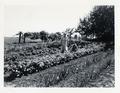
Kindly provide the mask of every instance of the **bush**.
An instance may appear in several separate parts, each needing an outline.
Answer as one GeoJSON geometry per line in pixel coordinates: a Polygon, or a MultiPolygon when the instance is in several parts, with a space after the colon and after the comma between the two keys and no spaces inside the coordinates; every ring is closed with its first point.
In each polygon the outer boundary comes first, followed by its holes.
{"type": "Polygon", "coordinates": [[[48,49],[49,48],[60,48],[61,46],[61,42],[59,41],[54,41],[47,44],[48,49]]]}

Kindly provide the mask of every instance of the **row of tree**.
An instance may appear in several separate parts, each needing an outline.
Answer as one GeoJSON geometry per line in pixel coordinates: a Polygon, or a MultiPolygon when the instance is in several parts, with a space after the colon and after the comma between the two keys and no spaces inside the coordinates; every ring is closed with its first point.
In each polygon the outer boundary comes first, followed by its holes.
{"type": "Polygon", "coordinates": [[[28,32],[24,33],[21,31],[17,34],[15,35],[19,35],[19,39],[18,43],[21,43],[22,38],[23,39],[23,43],[27,42],[26,41],[26,38],[29,38],[34,40],[35,39],[40,39],[44,42],[49,41],[60,40],[62,35],[62,33],[58,32],[49,34],[49,33],[45,31],[37,32],[28,32]]]}
{"type": "MultiPolygon", "coordinates": [[[[67,36],[70,41],[71,39],[71,35],[76,32],[78,32],[83,36],[81,37],[88,38],[89,36],[89,39],[94,39],[108,43],[107,42],[115,41],[114,40],[114,6],[110,6],[106,5],[108,6],[95,6],[93,10],[90,13],[90,14],[82,19],[81,18],[77,28],[75,30],[74,28],[70,29],[71,28],[67,29],[66,29],[64,33],[67,33],[67,36]]],[[[32,32],[24,33],[20,32],[19,35],[19,44],[22,37],[23,37],[24,44],[25,42],[26,37],[29,37],[31,39],[40,39],[45,42],[49,40],[52,41],[56,40],[60,40],[64,34],[59,32],[49,34],[49,33],[45,31],[40,31],[42,32],[36,32],[30,33],[32,32]]]]}
{"type": "Polygon", "coordinates": [[[78,26],[76,31],[85,36],[85,37],[89,37],[92,36],[94,38],[100,40],[98,41],[109,42],[114,41],[114,6],[110,6],[106,5],[107,6],[98,6],[94,7],[93,11],[91,11],[89,15],[85,17],[83,18],[85,19],[80,19],[80,21],[79,26],[78,26]]]}
{"type": "Polygon", "coordinates": [[[35,40],[36,39],[40,39],[44,42],[49,41],[61,40],[62,37],[64,33],[67,33],[67,35],[70,41],[71,39],[71,35],[75,32],[73,31],[74,29],[73,28],[69,28],[65,30],[65,32],[60,33],[62,32],[49,33],[45,31],[35,32],[27,32],[23,33],[21,30],[18,34],[15,35],[19,35],[19,43],[21,43],[21,39],[23,39],[23,43],[27,42],[26,41],[26,38],[29,38],[35,40]]]}

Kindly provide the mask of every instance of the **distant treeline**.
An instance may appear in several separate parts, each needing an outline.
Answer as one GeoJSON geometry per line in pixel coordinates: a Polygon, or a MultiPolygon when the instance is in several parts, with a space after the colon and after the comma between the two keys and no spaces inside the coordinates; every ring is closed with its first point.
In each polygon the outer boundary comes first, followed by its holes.
{"type": "MultiPolygon", "coordinates": [[[[114,42],[114,6],[109,5],[106,5],[102,6],[95,6],[91,12],[86,16],[82,19],[81,18],[77,28],[69,28],[64,31],[68,33],[69,40],[70,38],[71,40],[71,35],[76,32],[80,33],[81,36],[82,34],[82,37],[81,38],[85,40],[90,40],[88,39],[93,40],[93,39],[95,40],[102,41],[107,43],[110,42],[114,42]]],[[[49,40],[53,41],[56,40],[60,40],[63,34],[64,33],[59,32],[53,33],[49,33],[45,31],[42,31],[38,32],[31,32],[23,33],[24,41],[25,43],[25,38],[27,37],[31,39],[40,39],[45,42],[49,40]]],[[[20,32],[19,35],[21,38],[20,32]]]]}

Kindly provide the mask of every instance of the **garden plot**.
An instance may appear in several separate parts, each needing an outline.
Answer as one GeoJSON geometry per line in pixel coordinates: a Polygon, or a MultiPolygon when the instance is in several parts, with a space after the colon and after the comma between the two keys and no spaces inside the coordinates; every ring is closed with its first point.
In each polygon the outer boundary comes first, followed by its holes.
{"type": "MultiPolygon", "coordinates": [[[[9,85],[10,84],[14,86],[15,87],[84,87],[90,84],[89,83],[88,81],[95,80],[97,80],[95,79],[100,76],[98,75],[103,72],[109,65],[113,64],[113,56],[111,52],[103,53],[105,52],[100,52],[95,54],[94,54],[73,60],[67,63],[63,64],[53,67],[47,69],[39,72],[40,73],[33,74],[26,76],[20,77],[22,78],[17,78],[10,83],[6,83],[5,86],[9,85]],[[73,82],[70,81],[72,80],[73,82]]],[[[114,80],[113,81],[114,83],[114,80]]]]}

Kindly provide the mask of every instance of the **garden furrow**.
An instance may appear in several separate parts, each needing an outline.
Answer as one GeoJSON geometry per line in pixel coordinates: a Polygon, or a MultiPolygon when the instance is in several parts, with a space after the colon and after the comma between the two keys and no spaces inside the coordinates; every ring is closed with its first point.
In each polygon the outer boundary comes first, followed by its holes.
{"type": "Polygon", "coordinates": [[[79,49],[78,51],[71,53],[70,52],[66,53],[62,54],[64,53],[60,53],[52,55],[48,55],[41,57],[37,57],[29,59],[25,59],[24,61],[18,61],[12,62],[8,64],[7,63],[4,67],[4,74],[5,72],[4,80],[6,81],[10,81],[16,78],[17,77],[21,77],[21,76],[30,74],[41,71],[41,70],[54,66],[65,63],[70,61],[81,57],[89,54],[95,53],[99,51],[102,51],[100,50],[104,48],[100,47],[98,49],[98,47],[96,48],[85,49],[83,48],[84,49],[79,49]]]}
{"type": "MultiPolygon", "coordinates": [[[[103,71],[109,66],[114,63],[113,56],[108,56],[107,58],[103,59],[99,62],[95,64],[90,65],[89,67],[84,69],[80,72],[75,74],[68,78],[70,79],[66,80],[65,80],[54,86],[55,87],[86,87],[88,83],[92,80],[94,80],[94,81],[99,77],[101,72],[103,71]]],[[[109,85],[108,87],[110,87],[109,85]]]]}
{"type": "MultiPolygon", "coordinates": [[[[24,76],[20,78],[16,78],[16,80],[13,80],[11,84],[12,85],[16,87],[46,87],[53,86],[58,84],[62,81],[67,81],[69,78],[70,77],[73,75],[73,76],[78,73],[84,71],[83,69],[88,68],[90,65],[95,64],[99,61],[107,57],[108,55],[108,53],[100,52],[95,54],[94,54],[73,60],[67,63],[63,64],[53,67],[47,69],[39,72],[40,73],[33,74],[26,76],[24,76]]],[[[8,85],[11,83],[7,83],[8,85]]],[[[7,86],[6,84],[5,86],[7,86]]]]}

